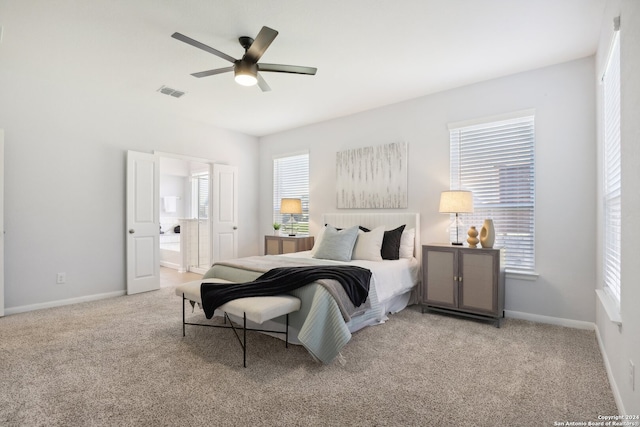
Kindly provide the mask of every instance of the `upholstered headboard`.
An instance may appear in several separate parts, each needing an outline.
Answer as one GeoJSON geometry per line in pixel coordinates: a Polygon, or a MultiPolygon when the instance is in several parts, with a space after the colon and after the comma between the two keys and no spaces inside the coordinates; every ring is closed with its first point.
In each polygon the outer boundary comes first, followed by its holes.
{"type": "Polygon", "coordinates": [[[323,215],[323,224],[330,224],[336,227],[344,228],[359,225],[371,229],[384,225],[386,230],[390,230],[406,224],[405,230],[415,228],[414,255],[421,263],[420,213],[409,213],[391,212],[389,213],[327,213],[323,215]]]}

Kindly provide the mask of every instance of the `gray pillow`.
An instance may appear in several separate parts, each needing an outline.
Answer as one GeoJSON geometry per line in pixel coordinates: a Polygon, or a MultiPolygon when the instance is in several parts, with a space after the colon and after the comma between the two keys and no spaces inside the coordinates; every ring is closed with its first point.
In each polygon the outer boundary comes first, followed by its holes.
{"type": "Polygon", "coordinates": [[[317,250],[313,256],[315,258],[342,261],[350,261],[355,243],[358,236],[358,227],[356,226],[339,231],[335,228],[329,225],[327,225],[324,231],[323,237],[317,250]]]}

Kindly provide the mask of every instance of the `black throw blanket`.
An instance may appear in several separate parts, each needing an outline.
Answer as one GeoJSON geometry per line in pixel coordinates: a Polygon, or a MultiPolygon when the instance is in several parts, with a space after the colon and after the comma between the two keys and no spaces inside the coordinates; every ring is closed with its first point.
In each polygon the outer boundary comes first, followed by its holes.
{"type": "Polygon", "coordinates": [[[284,267],[271,269],[252,282],[227,284],[201,283],[201,299],[203,309],[208,320],[212,317],[216,308],[232,300],[247,297],[280,295],[318,280],[325,279],[333,279],[340,283],[353,304],[357,307],[363,304],[368,296],[370,279],[372,274],[370,270],[354,266],[305,266],[301,267],[284,267]]]}

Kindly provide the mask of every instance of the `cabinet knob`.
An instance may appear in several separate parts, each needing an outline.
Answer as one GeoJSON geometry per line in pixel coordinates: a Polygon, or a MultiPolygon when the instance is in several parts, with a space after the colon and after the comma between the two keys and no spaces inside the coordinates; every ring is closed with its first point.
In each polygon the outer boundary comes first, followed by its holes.
{"type": "Polygon", "coordinates": [[[458,277],[456,276],[455,275],[453,279],[455,280],[453,281],[458,281],[458,277]]]}

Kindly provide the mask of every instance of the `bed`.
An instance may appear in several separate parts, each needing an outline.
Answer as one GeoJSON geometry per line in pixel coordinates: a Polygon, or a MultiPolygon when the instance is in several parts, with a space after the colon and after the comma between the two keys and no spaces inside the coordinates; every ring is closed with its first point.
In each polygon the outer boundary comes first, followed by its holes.
{"type": "MultiPolygon", "coordinates": [[[[333,265],[353,265],[369,269],[372,273],[368,299],[363,310],[348,313],[343,307],[321,283],[314,282],[289,292],[301,300],[301,309],[289,316],[290,343],[303,345],[316,360],[329,364],[340,354],[340,350],[348,343],[353,333],[365,327],[384,323],[388,318],[388,314],[397,312],[416,301],[416,291],[419,280],[421,252],[419,213],[333,213],[324,215],[323,220],[324,227],[316,238],[316,243],[311,251],[282,255],[271,255],[218,262],[212,266],[203,278],[219,278],[235,282],[248,282],[255,279],[272,266],[333,265]],[[338,233],[353,233],[354,226],[365,229],[357,232],[357,241],[349,255],[359,259],[340,260],[331,255],[326,256],[327,247],[334,249],[329,244],[336,235],[336,230],[341,229],[338,233]],[[387,237],[399,244],[398,260],[376,259],[375,248],[384,232],[385,247],[389,247],[387,237]]],[[[264,329],[275,329],[284,324],[284,319],[275,319],[264,329]]],[[[215,315],[224,315],[216,311],[215,315]]]]}

